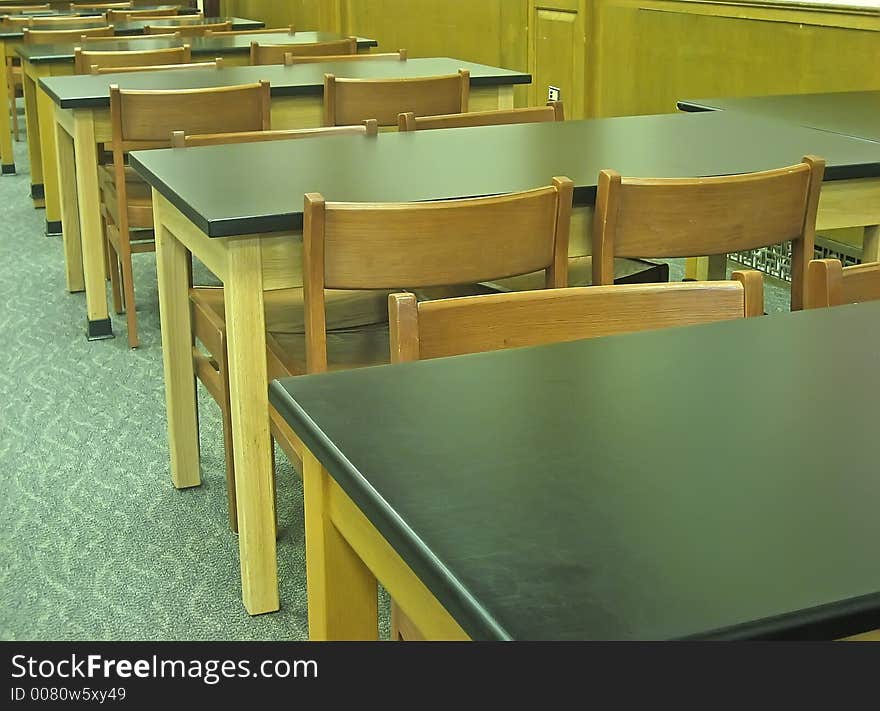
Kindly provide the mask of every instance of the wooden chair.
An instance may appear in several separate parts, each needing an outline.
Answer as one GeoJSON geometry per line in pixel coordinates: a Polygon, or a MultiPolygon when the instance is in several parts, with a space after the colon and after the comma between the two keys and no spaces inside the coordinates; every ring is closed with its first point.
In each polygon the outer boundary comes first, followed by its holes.
{"type": "Polygon", "coordinates": [[[816,215],[825,162],[820,158],[807,155],[800,164],[778,169],[741,175],[693,179],[654,179],[624,178],[612,170],[600,171],[592,236],[593,285],[608,285],[614,280],[614,257],[649,258],[723,254],[792,241],[792,273],[791,310],[803,308],[807,264],[814,250],[816,215]]]}
{"type": "Polygon", "coordinates": [[[131,150],[169,147],[172,131],[179,130],[201,133],[264,130],[269,128],[269,84],[261,83],[218,88],[169,91],[125,91],[114,85],[110,85],[110,118],[112,134],[112,165],[99,168],[99,180],[102,196],[102,217],[111,258],[111,285],[115,311],[120,314],[124,304],[127,320],[129,346],[133,348],[138,345],[135,297],[131,253],[154,251],[151,192],[149,186],[126,166],[126,154],[131,150]]]}
{"type": "MultiPolygon", "coordinates": [[[[760,271],[733,272],[733,281],[582,287],[488,295],[419,302],[413,293],[396,293],[389,296],[391,362],[395,363],[567,341],[646,330],[706,323],[763,315],[763,283],[760,271]]],[[[424,637],[392,599],[392,639],[414,641],[424,637]]]]}
{"type": "Polygon", "coordinates": [[[146,65],[126,67],[110,67],[100,68],[93,65],[90,69],[89,73],[94,75],[123,73],[147,71],[161,71],[187,69],[222,69],[225,65],[223,58],[218,57],[210,61],[172,64],[154,65],[146,65]]]}
{"type": "Polygon", "coordinates": [[[416,115],[437,115],[466,112],[468,108],[470,77],[468,70],[460,70],[457,74],[429,77],[389,79],[360,79],[338,78],[332,74],[325,74],[323,104],[325,126],[356,124],[370,118],[376,118],[380,126],[397,126],[398,115],[409,110],[416,115]]]}
{"type": "Polygon", "coordinates": [[[808,267],[805,308],[820,308],[880,299],[880,262],[865,263],[847,267],[843,267],[840,261],[835,259],[811,260],[808,267]]]}
{"type": "Polygon", "coordinates": [[[562,102],[549,102],[545,107],[535,107],[451,114],[439,116],[426,116],[416,117],[413,112],[400,113],[398,117],[398,127],[400,131],[466,127],[560,121],[564,121],[564,112],[562,102]]]}
{"type": "Polygon", "coordinates": [[[369,61],[395,59],[406,62],[408,54],[406,49],[401,49],[397,52],[393,53],[377,53],[330,55],[308,56],[299,56],[292,53],[285,53],[284,58],[284,64],[288,66],[322,62],[351,61],[369,61]]]}
{"type": "MultiPolygon", "coordinates": [[[[179,16],[179,12],[178,8],[171,8],[169,9],[112,9],[108,11],[108,20],[111,22],[128,22],[141,20],[166,18],[179,16]]],[[[188,16],[188,17],[201,18],[201,14],[188,16]]]]}
{"type": "MultiPolygon", "coordinates": [[[[226,347],[227,339],[223,289],[219,287],[194,287],[190,292],[193,320],[193,338],[202,346],[193,350],[194,368],[198,378],[220,407],[223,429],[230,527],[237,532],[237,513],[235,495],[228,360],[226,347]]],[[[359,126],[329,127],[307,129],[275,130],[199,135],[188,135],[178,130],[172,134],[172,146],[182,148],[234,143],[245,143],[347,135],[377,136],[378,128],[374,120],[359,126]]],[[[368,326],[387,320],[387,292],[335,292],[328,292],[330,328],[343,329],[368,326]]],[[[301,287],[278,289],[265,293],[267,331],[303,333],[303,296],[301,287]]],[[[278,364],[277,358],[267,352],[268,362],[278,364]]],[[[272,372],[278,372],[279,365],[275,365],[272,372]]]]}
{"type": "Polygon", "coordinates": [[[225,21],[225,22],[209,24],[196,24],[190,25],[186,24],[162,25],[150,26],[152,25],[145,25],[144,30],[144,35],[156,35],[170,30],[184,37],[202,37],[210,30],[222,30],[229,29],[233,26],[231,21],[225,21]]]}
{"type": "Polygon", "coordinates": [[[114,37],[114,26],[63,30],[36,30],[25,28],[23,32],[23,44],[51,44],[55,43],[62,44],[75,42],[96,37],[114,37]]]}
{"type": "Polygon", "coordinates": [[[250,65],[277,65],[284,64],[286,54],[297,56],[351,55],[357,55],[357,40],[353,36],[346,39],[333,41],[295,44],[262,44],[253,41],[250,46],[250,65]]]}
{"type": "Polygon", "coordinates": [[[30,27],[34,29],[50,29],[54,28],[65,29],[94,26],[98,22],[106,22],[106,14],[97,14],[85,17],[76,15],[72,16],[34,16],[31,20],[30,27]]]}
{"type": "Polygon", "coordinates": [[[176,47],[153,50],[107,51],[85,50],[80,47],[74,47],[74,74],[94,74],[101,70],[117,70],[121,68],[139,68],[164,65],[191,63],[191,46],[186,44],[180,47],[176,47]]]}
{"type": "Polygon", "coordinates": [[[214,31],[208,31],[207,36],[236,36],[243,35],[266,34],[277,34],[286,33],[292,35],[296,33],[293,25],[287,26],[289,27],[256,29],[244,30],[214,31]]]}
{"type": "MultiPolygon", "coordinates": [[[[468,286],[486,278],[544,269],[547,287],[565,286],[572,185],[568,178],[555,178],[553,186],[501,197],[408,204],[371,204],[325,203],[319,194],[305,196],[302,288],[266,292],[267,365],[270,378],[388,362],[387,319],[387,294],[405,286],[417,289],[422,299],[450,293],[486,293],[468,286]]],[[[196,370],[203,382],[212,377],[215,396],[225,414],[229,410],[225,340],[222,289],[193,289],[195,337],[208,347],[211,357],[196,360],[196,370]]],[[[277,414],[270,410],[272,434],[293,462],[301,457],[299,440],[277,414]]],[[[228,482],[235,482],[230,420],[224,413],[224,436],[228,482]]],[[[230,520],[235,526],[234,501],[230,500],[230,520]]]]}

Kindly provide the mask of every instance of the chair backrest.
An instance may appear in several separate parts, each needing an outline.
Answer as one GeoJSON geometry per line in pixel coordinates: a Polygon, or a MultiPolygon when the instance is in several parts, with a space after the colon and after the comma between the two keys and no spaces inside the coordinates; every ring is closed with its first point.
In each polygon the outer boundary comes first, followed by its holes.
{"type": "Polygon", "coordinates": [[[76,15],[70,16],[34,16],[31,20],[31,27],[35,29],[49,29],[53,28],[64,29],[93,26],[97,23],[102,22],[107,22],[106,16],[103,13],[89,16],[80,16],[76,15]]]}
{"type": "Polygon", "coordinates": [[[232,21],[224,21],[226,22],[207,24],[179,24],[147,25],[144,26],[144,34],[151,35],[172,31],[186,37],[204,37],[209,30],[220,30],[231,29],[232,25],[232,21]]]}
{"type": "Polygon", "coordinates": [[[412,112],[401,113],[398,117],[398,127],[400,131],[408,131],[430,129],[486,126],[493,125],[564,121],[564,112],[562,101],[550,102],[545,107],[533,107],[460,113],[437,116],[417,116],[412,112]]]}
{"type": "Polygon", "coordinates": [[[268,130],[270,126],[270,99],[268,82],[215,88],[165,91],[136,91],[122,90],[116,85],[110,85],[110,119],[112,135],[113,174],[116,192],[118,228],[124,233],[128,231],[127,192],[125,173],[126,165],[125,154],[132,150],[170,147],[172,132],[179,130],[194,133],[214,133],[224,131],[243,131],[268,130]]]}
{"type": "Polygon", "coordinates": [[[376,53],[328,55],[308,56],[298,56],[292,53],[285,53],[284,58],[284,64],[289,66],[301,64],[324,62],[349,61],[369,61],[395,59],[406,62],[408,54],[406,49],[401,49],[397,52],[393,53],[376,53]]]}
{"type": "Polygon", "coordinates": [[[180,148],[237,143],[247,143],[342,135],[361,135],[374,136],[378,135],[378,126],[375,120],[366,121],[363,125],[298,129],[286,129],[229,133],[187,135],[182,131],[175,131],[171,138],[172,147],[180,148]]]}
{"type": "Polygon", "coordinates": [[[225,36],[253,35],[264,34],[268,34],[272,33],[277,34],[286,33],[292,35],[296,33],[293,25],[288,27],[241,30],[217,31],[208,31],[208,36],[214,35],[225,36]]]}
{"type": "Polygon", "coordinates": [[[84,39],[95,37],[114,37],[114,27],[111,25],[106,27],[74,29],[70,30],[35,30],[28,28],[23,29],[23,40],[24,44],[41,44],[64,43],[72,43],[84,39]]]}
{"type": "Polygon", "coordinates": [[[327,365],[324,289],[396,289],[467,284],[544,270],[546,286],[555,288],[567,286],[567,256],[573,185],[569,178],[554,178],[551,186],[495,197],[416,203],[327,203],[320,194],[304,195],[303,262],[307,372],[323,372],[327,365]]]}
{"type": "Polygon", "coordinates": [[[77,46],[74,50],[74,74],[98,73],[98,70],[153,66],[190,63],[191,59],[191,49],[189,44],[184,46],[152,50],[100,51],[84,49],[77,46]]]}
{"type": "Polygon", "coordinates": [[[469,70],[459,70],[458,74],[430,77],[387,79],[360,79],[338,78],[332,74],[325,74],[323,103],[324,113],[324,126],[354,124],[370,118],[376,118],[381,126],[396,126],[399,113],[410,111],[417,115],[433,115],[464,112],[468,110],[470,79],[469,70]]]}
{"type": "Polygon", "coordinates": [[[613,283],[615,257],[647,258],[700,256],[730,253],[792,241],[792,276],[791,309],[802,309],[807,262],[814,250],[816,214],[824,168],[824,159],[807,155],[800,164],[774,170],[729,176],[691,179],[654,179],[622,178],[616,171],[602,170],[599,175],[592,238],[593,285],[613,283]]]}
{"type": "Polygon", "coordinates": [[[220,69],[224,67],[224,59],[218,57],[211,61],[188,63],[153,65],[122,67],[107,67],[101,68],[91,65],[89,73],[95,75],[150,71],[161,71],[187,69],[220,69]]]}
{"type": "Polygon", "coordinates": [[[441,299],[419,303],[412,293],[389,294],[389,314],[392,363],[433,358],[566,341],[677,326],[693,325],[738,318],[763,315],[763,286],[761,273],[754,271],[734,272],[732,281],[620,285],[555,289],[441,299]]]}
{"type": "Polygon", "coordinates": [[[805,308],[819,308],[880,299],[880,262],[865,263],[847,267],[843,267],[840,261],[835,259],[811,260],[808,270],[805,308]]]}
{"type": "Polygon", "coordinates": [[[107,10],[125,8],[132,8],[132,2],[110,2],[108,3],[71,3],[70,10],[74,12],[80,11],[101,10],[107,10]]]}
{"type": "MultiPolygon", "coordinates": [[[[180,14],[178,8],[173,8],[169,9],[112,9],[108,11],[108,20],[112,22],[125,22],[172,17],[176,17],[180,14]]],[[[201,15],[195,15],[196,19],[201,15]]]]}
{"type": "Polygon", "coordinates": [[[128,45],[136,44],[142,42],[153,42],[157,39],[180,39],[180,34],[170,33],[169,34],[148,36],[142,35],[127,35],[123,37],[116,36],[112,36],[92,38],[87,38],[89,47],[87,49],[94,45],[99,45],[106,42],[120,42],[122,39],[128,45]]]}
{"type": "Polygon", "coordinates": [[[348,54],[354,56],[357,52],[357,40],[353,36],[346,39],[322,42],[292,44],[261,44],[255,41],[250,44],[250,65],[279,65],[285,63],[285,54],[291,54],[298,56],[318,56],[348,54]]]}

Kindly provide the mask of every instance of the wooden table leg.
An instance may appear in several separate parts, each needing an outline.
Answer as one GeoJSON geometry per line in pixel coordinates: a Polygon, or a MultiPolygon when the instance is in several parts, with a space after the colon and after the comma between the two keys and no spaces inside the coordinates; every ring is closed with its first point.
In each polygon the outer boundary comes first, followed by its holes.
{"type": "Polygon", "coordinates": [[[862,259],[863,262],[871,262],[880,261],[880,225],[871,225],[864,228],[862,259]]]}
{"type": "MultiPolygon", "coordinates": [[[[58,180],[61,191],[61,211],[67,288],[70,293],[84,291],[84,283],[79,214],[78,208],[74,142],[73,136],[64,128],[60,122],[56,121],[56,142],[58,157],[58,180]]],[[[56,109],[56,117],[60,110],[56,109]]]]}
{"type": "Polygon", "coordinates": [[[44,188],[46,231],[47,235],[54,235],[61,234],[62,230],[59,196],[58,176],[54,122],[54,102],[38,85],[36,91],[37,111],[41,149],[42,169],[44,188]]]}
{"type": "Polygon", "coordinates": [[[685,268],[685,279],[701,281],[714,280],[725,280],[727,277],[727,254],[722,255],[714,255],[706,257],[695,257],[686,259],[685,268]]]}
{"type": "Polygon", "coordinates": [[[275,611],[279,608],[272,466],[268,406],[268,390],[262,268],[262,251],[259,238],[228,238],[226,245],[227,260],[224,281],[231,408],[243,601],[248,612],[252,615],[275,611]]]}
{"type": "Polygon", "coordinates": [[[0,60],[4,74],[0,83],[0,121],[0,175],[10,175],[15,173],[15,169],[9,108],[9,87],[6,74],[7,68],[7,43],[0,38],[0,60]]]}
{"type": "Polygon", "coordinates": [[[357,554],[348,544],[332,522],[329,501],[330,476],[313,455],[306,449],[303,454],[303,475],[305,518],[309,635],[310,640],[375,640],[378,636],[377,603],[377,580],[357,554]]]}
{"type": "Polygon", "coordinates": [[[23,77],[23,90],[25,102],[29,160],[31,179],[31,195],[35,208],[45,207],[41,149],[39,137],[38,111],[36,93],[36,87],[33,78],[25,71],[23,77]]]}
{"type": "Polygon", "coordinates": [[[162,223],[161,203],[153,190],[153,200],[161,331],[172,482],[177,489],[200,485],[199,442],[195,376],[192,357],[192,330],[189,297],[189,252],[162,223]]]}
{"type": "Polygon", "coordinates": [[[90,110],[74,110],[73,122],[76,182],[83,275],[87,310],[87,337],[91,340],[113,338],[113,333],[108,311],[105,281],[105,261],[102,230],[100,216],[100,195],[97,170],[98,162],[93,115],[90,110]]]}

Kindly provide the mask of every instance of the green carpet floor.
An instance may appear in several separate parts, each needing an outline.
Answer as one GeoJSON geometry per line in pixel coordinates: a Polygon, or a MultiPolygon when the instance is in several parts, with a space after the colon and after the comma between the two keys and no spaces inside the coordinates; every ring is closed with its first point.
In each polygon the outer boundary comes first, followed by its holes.
{"type": "MultiPolygon", "coordinates": [[[[200,390],[202,487],[176,492],[170,482],[154,255],[136,255],[135,264],[141,347],[133,351],[126,346],[124,318],[113,316],[117,339],[90,343],[85,340],[85,295],[66,293],[61,238],[44,236],[45,213],[32,208],[26,143],[16,144],[17,175],[0,178],[0,522],[0,640],[304,640],[307,630],[301,481],[282,454],[278,454],[280,612],[251,618],[241,605],[237,537],[228,530],[222,442],[218,408],[206,392],[200,390]]],[[[787,308],[787,290],[767,285],[767,311],[787,308]]],[[[383,596],[382,633],[387,635],[387,600],[383,596]]],[[[673,278],[682,278],[681,260],[673,263],[673,278]]]]}

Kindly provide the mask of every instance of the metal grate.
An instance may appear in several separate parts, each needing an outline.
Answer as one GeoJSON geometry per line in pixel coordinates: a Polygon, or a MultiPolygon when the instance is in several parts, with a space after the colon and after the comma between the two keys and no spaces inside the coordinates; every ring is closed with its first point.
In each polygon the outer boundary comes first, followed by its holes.
{"type": "MultiPolygon", "coordinates": [[[[791,243],[787,242],[778,245],[729,254],[729,258],[743,265],[786,281],[791,281],[791,243]]],[[[840,260],[845,267],[861,263],[861,255],[859,249],[817,236],[813,258],[818,259],[834,258],[840,260]]]]}

